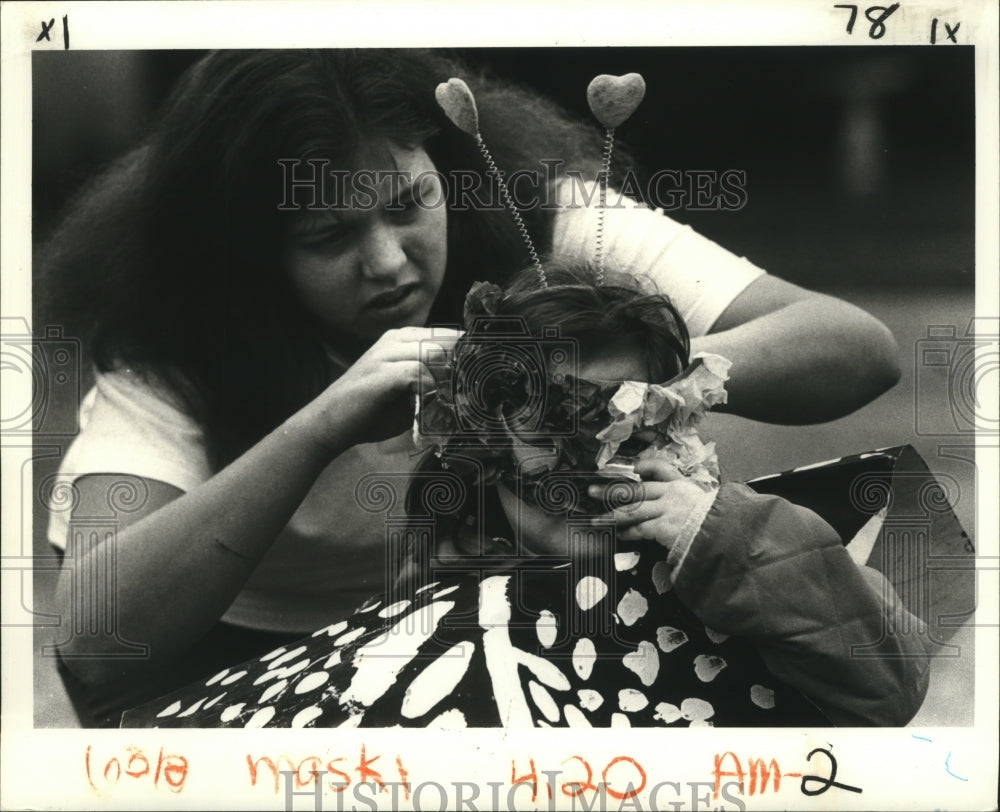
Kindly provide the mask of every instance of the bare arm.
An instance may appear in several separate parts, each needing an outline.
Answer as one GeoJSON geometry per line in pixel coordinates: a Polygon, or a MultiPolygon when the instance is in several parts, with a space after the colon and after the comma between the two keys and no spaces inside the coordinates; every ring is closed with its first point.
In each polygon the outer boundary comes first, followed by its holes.
{"type": "MultiPolygon", "coordinates": [[[[74,626],[88,620],[89,590],[106,600],[107,589],[95,580],[106,577],[108,563],[114,561],[114,605],[117,612],[117,634],[125,640],[149,646],[150,663],[166,661],[193,643],[222,616],[325,465],[334,457],[310,437],[301,421],[294,419],[264,439],[249,452],[201,486],[185,494],[175,488],[152,480],[144,482],[150,497],[137,514],[125,514],[115,539],[87,543],[85,527],[81,543],[70,542],[56,591],[57,606],[64,619],[83,611],[83,618],[74,618],[74,626]]],[[[71,638],[61,651],[66,663],[85,683],[102,683],[149,664],[138,661],[100,657],[111,642],[83,635],[71,638]]],[[[107,491],[124,479],[119,475],[84,476],[77,484],[80,495],[78,513],[85,516],[91,506],[107,505],[107,491]]],[[[70,522],[71,540],[78,524],[70,522]]]]}
{"type": "MultiPolygon", "coordinates": [[[[187,494],[160,482],[146,481],[150,496],[141,510],[122,516],[126,520],[114,538],[72,541],[75,529],[85,529],[71,520],[68,552],[56,591],[56,606],[62,617],[79,624],[106,607],[85,608],[115,588],[118,636],[150,647],[150,663],[166,661],[191,645],[221,617],[326,466],[351,445],[397,435],[412,421],[411,392],[427,371],[419,361],[420,343],[431,336],[429,331],[409,328],[388,334],[318,398],[288,420],[233,463],[187,494]],[[107,563],[113,561],[116,586],[108,585],[107,563]]],[[[91,635],[72,638],[60,649],[68,665],[85,683],[98,684],[119,677],[148,663],[108,658],[108,642],[91,635]]],[[[81,478],[77,484],[81,499],[76,515],[81,516],[107,503],[108,489],[123,479],[111,473],[81,478]]],[[[443,343],[440,331],[435,331],[433,341],[443,343]]]]}
{"type": "Polygon", "coordinates": [[[772,276],[762,276],[749,285],[724,311],[708,335],[692,339],[692,352],[715,352],[734,361],[728,385],[730,397],[726,410],[753,419],[784,424],[806,424],[835,419],[856,410],[893,386],[899,379],[896,342],[887,328],[865,311],[833,297],[811,292],[772,276]]]}

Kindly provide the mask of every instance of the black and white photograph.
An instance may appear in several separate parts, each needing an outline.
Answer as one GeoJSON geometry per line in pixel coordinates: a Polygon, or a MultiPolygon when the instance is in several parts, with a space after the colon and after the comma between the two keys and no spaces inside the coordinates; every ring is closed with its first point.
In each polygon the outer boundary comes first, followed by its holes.
{"type": "Polygon", "coordinates": [[[799,9],[800,35],[781,27],[783,4],[760,4],[758,17],[712,2],[720,27],[709,31],[693,4],[582,9],[579,31],[540,34],[559,14],[547,5],[476,17],[453,6],[348,5],[295,3],[120,4],[122,15],[83,4],[4,6],[3,315],[4,808],[547,809],[995,808],[997,785],[997,478],[1000,372],[997,242],[997,25],[986,2],[939,8],[923,2],[799,9]],[[253,21],[252,32],[212,32],[235,18],[253,21]]]}

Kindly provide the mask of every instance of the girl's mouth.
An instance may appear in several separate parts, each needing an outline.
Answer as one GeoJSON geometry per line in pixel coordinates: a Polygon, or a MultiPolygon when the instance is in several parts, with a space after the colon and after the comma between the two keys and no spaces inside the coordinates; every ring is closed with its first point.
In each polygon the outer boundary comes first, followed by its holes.
{"type": "Polygon", "coordinates": [[[366,309],[376,311],[385,311],[396,307],[405,303],[418,288],[417,283],[408,283],[378,294],[370,299],[365,305],[366,309]]]}

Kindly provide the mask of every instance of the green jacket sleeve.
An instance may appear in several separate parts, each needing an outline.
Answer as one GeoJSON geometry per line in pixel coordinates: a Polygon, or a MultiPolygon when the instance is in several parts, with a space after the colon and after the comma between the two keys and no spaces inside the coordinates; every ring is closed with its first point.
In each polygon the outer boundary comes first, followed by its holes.
{"type": "Polygon", "coordinates": [[[812,699],[836,725],[856,726],[869,725],[901,726],[917,713],[927,690],[929,658],[923,645],[919,620],[907,614],[891,585],[877,571],[855,565],[835,531],[816,514],[776,496],[760,496],[744,485],[724,484],[690,542],[672,550],[668,558],[677,595],[710,629],[753,641],[771,672],[812,699]]]}

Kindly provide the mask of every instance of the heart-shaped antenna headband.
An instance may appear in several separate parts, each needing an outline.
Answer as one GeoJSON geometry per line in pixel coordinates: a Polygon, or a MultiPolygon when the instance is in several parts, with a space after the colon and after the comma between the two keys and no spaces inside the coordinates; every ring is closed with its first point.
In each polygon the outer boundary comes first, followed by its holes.
{"type": "MultiPolygon", "coordinates": [[[[630,73],[623,76],[600,75],[594,78],[588,87],[587,98],[591,111],[606,130],[602,167],[599,180],[600,193],[595,258],[599,285],[603,280],[603,239],[607,189],[615,128],[628,119],[641,102],[645,93],[645,82],[640,74],[630,73]]],[[[507,187],[479,131],[478,113],[473,95],[467,84],[461,78],[452,78],[436,87],[435,98],[447,117],[461,130],[474,137],[487,165],[487,174],[496,180],[507,207],[513,218],[524,241],[543,287],[548,287],[545,272],[523,220],[510,195],[507,187]]]]}
{"type": "Polygon", "coordinates": [[[599,180],[599,203],[595,253],[595,261],[599,285],[604,280],[603,255],[604,227],[607,191],[615,128],[628,119],[642,101],[646,89],[643,77],[637,73],[630,73],[623,76],[599,75],[592,80],[587,89],[587,100],[592,113],[606,129],[602,168],[599,180]]]}
{"type": "Polygon", "coordinates": [[[542,287],[548,287],[545,272],[525,224],[510,195],[507,187],[479,131],[478,114],[472,92],[466,83],[460,78],[452,78],[438,85],[435,92],[436,100],[449,119],[460,129],[474,137],[487,165],[487,174],[496,179],[507,207],[513,218],[528,249],[530,257],[538,274],[542,287]]]}

